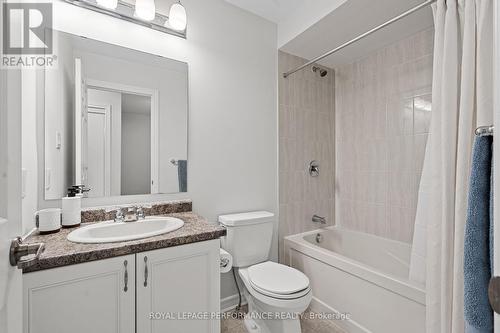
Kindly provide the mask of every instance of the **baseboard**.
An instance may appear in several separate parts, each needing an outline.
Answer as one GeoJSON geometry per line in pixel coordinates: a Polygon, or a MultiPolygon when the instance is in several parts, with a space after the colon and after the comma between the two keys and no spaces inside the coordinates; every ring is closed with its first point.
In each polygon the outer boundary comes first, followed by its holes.
{"type": "MultiPolygon", "coordinates": [[[[345,320],[335,320],[334,323],[338,326],[350,333],[372,333],[372,332],[352,319],[345,320]]],[[[311,302],[310,310],[317,313],[330,313],[339,314],[339,311],[331,307],[314,296],[311,302]]]]}
{"type": "MultiPolygon", "coordinates": [[[[238,304],[239,300],[238,294],[237,294],[221,299],[221,303],[220,306],[221,312],[226,312],[235,309],[238,304]]],[[[247,303],[245,297],[242,294],[242,305],[248,304],[247,303]]]]}
{"type": "MultiPolygon", "coordinates": [[[[363,326],[351,319],[346,320],[336,320],[335,324],[348,332],[353,333],[373,333],[363,326]]],[[[339,311],[338,311],[315,297],[313,297],[310,306],[310,310],[317,313],[330,313],[339,314],[339,311]]],[[[238,304],[239,301],[238,294],[237,294],[221,299],[220,308],[222,313],[234,310],[238,304]]],[[[242,305],[247,304],[246,298],[242,295],[242,305]]]]}

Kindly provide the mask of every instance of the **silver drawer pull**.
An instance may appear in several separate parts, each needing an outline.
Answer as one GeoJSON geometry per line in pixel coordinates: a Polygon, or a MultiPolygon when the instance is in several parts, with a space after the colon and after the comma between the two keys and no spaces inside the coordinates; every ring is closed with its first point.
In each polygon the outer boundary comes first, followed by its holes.
{"type": "Polygon", "coordinates": [[[128,290],[128,272],[127,268],[128,262],[126,259],[124,262],[125,271],[124,274],[124,292],[127,292],[128,290]]]}
{"type": "Polygon", "coordinates": [[[147,261],[148,259],[146,255],[144,258],[145,267],[144,276],[144,287],[147,287],[148,274],[148,270],[147,261]]]}

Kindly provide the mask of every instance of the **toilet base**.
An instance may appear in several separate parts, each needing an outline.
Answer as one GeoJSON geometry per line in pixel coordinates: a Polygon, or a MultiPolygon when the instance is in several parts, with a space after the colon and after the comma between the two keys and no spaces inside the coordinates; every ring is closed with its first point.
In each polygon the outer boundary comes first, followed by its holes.
{"type": "Polygon", "coordinates": [[[268,320],[270,319],[262,320],[257,320],[249,319],[248,322],[245,318],[245,327],[248,333],[301,333],[301,328],[299,319],[276,320],[268,320]]]}
{"type": "Polygon", "coordinates": [[[248,315],[246,315],[244,319],[244,325],[248,333],[262,333],[262,331],[259,325],[248,315]]]}
{"type": "Polygon", "coordinates": [[[244,324],[248,333],[301,333],[300,313],[290,314],[280,313],[277,315],[281,315],[283,319],[272,319],[263,317],[264,314],[269,314],[270,309],[264,304],[260,304],[260,302],[253,298],[246,290],[245,295],[248,302],[249,312],[245,317],[244,324]]]}

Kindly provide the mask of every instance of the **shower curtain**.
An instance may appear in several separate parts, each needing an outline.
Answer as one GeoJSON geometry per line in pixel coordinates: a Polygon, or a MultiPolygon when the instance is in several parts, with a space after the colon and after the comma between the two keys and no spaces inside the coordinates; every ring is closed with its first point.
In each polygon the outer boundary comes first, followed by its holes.
{"type": "Polygon", "coordinates": [[[492,102],[493,42],[493,0],[439,0],[433,6],[435,29],[432,97],[433,99],[430,133],[427,146],[419,193],[410,271],[410,279],[426,283],[426,321],[427,333],[455,333],[464,332],[463,279],[463,255],[468,186],[473,138],[475,128],[482,125],[491,125],[493,120],[492,102]]]}

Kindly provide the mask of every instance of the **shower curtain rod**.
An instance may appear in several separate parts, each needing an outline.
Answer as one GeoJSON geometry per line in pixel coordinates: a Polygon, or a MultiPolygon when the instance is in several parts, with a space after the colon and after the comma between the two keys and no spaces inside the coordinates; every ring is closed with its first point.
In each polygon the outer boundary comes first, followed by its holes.
{"type": "Polygon", "coordinates": [[[424,2],[391,19],[380,25],[339,46],[333,49],[322,55],[317,57],[302,65],[298,67],[283,74],[283,77],[286,78],[292,74],[329,56],[350,45],[381,29],[425,7],[428,6],[437,1],[438,0],[428,0],[424,2]]]}

